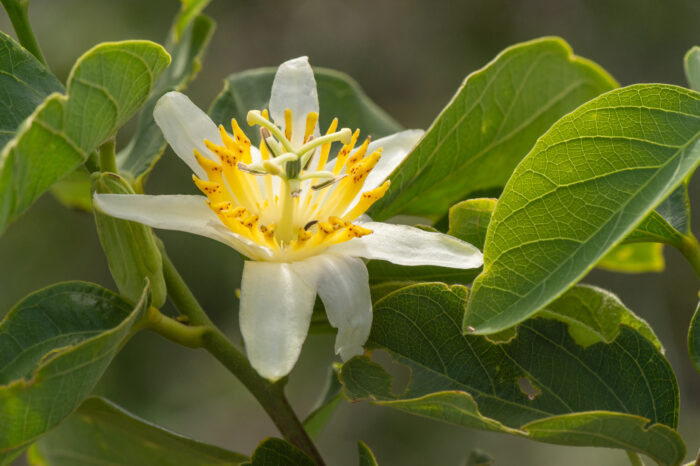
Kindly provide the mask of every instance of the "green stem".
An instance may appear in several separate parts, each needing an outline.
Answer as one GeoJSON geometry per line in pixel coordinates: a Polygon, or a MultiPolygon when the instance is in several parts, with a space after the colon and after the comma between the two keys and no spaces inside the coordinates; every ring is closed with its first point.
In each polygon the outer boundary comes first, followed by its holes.
{"type": "Polygon", "coordinates": [[[99,147],[99,159],[100,171],[105,172],[118,173],[118,169],[116,164],[116,160],[115,147],[116,146],[114,138],[110,138],[99,147]]]}
{"type": "Polygon", "coordinates": [[[631,464],[634,466],[644,466],[644,464],[642,460],[638,454],[634,452],[627,450],[626,452],[631,464]]]}
{"type": "Polygon", "coordinates": [[[21,45],[39,60],[43,64],[48,68],[48,65],[41,51],[38,43],[32,29],[29,21],[28,12],[29,0],[0,0],[8,15],[21,45]]]}
{"type": "MultiPolygon", "coordinates": [[[[313,459],[319,465],[324,465],[324,461],[287,400],[283,389],[285,380],[273,383],[259,375],[251,365],[246,357],[215,327],[182,278],[167,255],[161,243],[159,242],[163,259],[163,269],[169,297],[180,312],[189,319],[193,325],[205,327],[206,331],[201,334],[201,346],[211,354],[239,379],[258,401],[270,417],[286,440],[298,447],[313,459]]],[[[181,331],[164,335],[176,335],[179,339],[181,331]]],[[[172,330],[165,327],[159,327],[167,331],[172,330]]],[[[165,318],[166,325],[171,325],[165,318]]],[[[176,325],[185,326],[175,321],[176,325]]]]}
{"type": "Polygon", "coordinates": [[[147,312],[146,320],[144,326],[149,329],[158,333],[167,339],[184,346],[192,348],[199,348],[203,346],[203,336],[211,328],[204,326],[188,326],[181,323],[176,320],[164,315],[156,307],[150,307],[147,312]]]}
{"type": "Polygon", "coordinates": [[[678,249],[683,255],[693,268],[699,279],[700,277],[700,245],[694,235],[692,233],[688,235],[684,235],[683,241],[677,246],[678,249]]]}

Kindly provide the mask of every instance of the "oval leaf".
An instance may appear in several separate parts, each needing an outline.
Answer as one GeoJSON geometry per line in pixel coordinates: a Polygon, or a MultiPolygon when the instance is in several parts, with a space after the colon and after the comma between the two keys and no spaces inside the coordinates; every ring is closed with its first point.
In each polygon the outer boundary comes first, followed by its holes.
{"type": "Polygon", "coordinates": [[[30,451],[30,457],[34,458],[33,464],[47,464],[53,466],[91,466],[99,464],[107,464],[115,466],[149,466],[169,464],[181,466],[230,466],[245,463],[249,459],[242,455],[195,441],[164,429],[134,416],[108,401],[100,398],[88,398],[75,413],[62,423],[60,427],[41,439],[30,451]]]}
{"type": "Polygon", "coordinates": [[[9,312],[0,325],[0,441],[0,464],[6,464],[22,452],[24,448],[58,424],[75,410],[89,394],[125,340],[129,337],[131,329],[148,308],[147,289],[135,308],[107,289],[88,283],[70,282],[52,286],[28,296],[9,312]]]}
{"type": "Polygon", "coordinates": [[[551,301],[587,273],[615,244],[621,240],[692,172],[700,160],[700,94],[679,87],[664,85],[636,85],[610,92],[584,105],[560,120],[544,135],[515,171],[498,202],[490,223],[484,250],[484,272],[475,280],[472,295],[465,315],[464,328],[471,327],[478,333],[496,332],[521,322],[551,301]]]}
{"type": "MultiPolygon", "coordinates": [[[[585,414],[605,432],[624,429],[629,437],[625,448],[646,454],[666,464],[679,464],[685,446],[675,430],[678,417],[679,395],[673,371],[650,337],[642,335],[628,325],[636,325],[627,312],[612,312],[609,305],[587,306],[598,294],[603,302],[609,298],[594,288],[586,288],[559,305],[568,309],[552,308],[550,314],[528,320],[517,327],[517,334],[497,343],[485,336],[461,334],[461,320],[467,297],[466,287],[423,284],[401,289],[376,303],[368,348],[385,350],[399,363],[411,368],[411,380],[403,393],[392,393],[392,378],[382,367],[365,357],[355,357],[343,366],[341,374],[345,394],[352,399],[370,398],[378,404],[463,426],[540,439],[528,430],[535,422],[546,422],[562,427],[561,416],[585,414]],[[671,449],[660,438],[669,439],[676,448],[671,449]]],[[[601,445],[602,440],[594,438],[587,424],[571,426],[547,437],[548,442],[579,445],[601,445]]]]}
{"type": "Polygon", "coordinates": [[[468,76],[463,84],[407,159],[391,176],[392,188],[373,208],[370,215],[380,220],[399,214],[413,214],[438,218],[444,215],[452,204],[466,198],[471,192],[503,187],[518,162],[527,154],[537,139],[559,118],[583,103],[615,87],[616,83],[607,73],[594,63],[574,55],[568,44],[559,38],[543,38],[515,45],[504,50],[490,64],[468,76]]]}
{"type": "Polygon", "coordinates": [[[116,43],[102,43],[84,54],[76,63],[69,77],[67,95],[53,94],[46,99],[23,124],[15,136],[5,147],[0,156],[0,232],[13,220],[29,207],[36,199],[54,183],[80,166],[96,148],[128,120],[146,100],[157,78],[169,63],[169,56],[160,45],[146,41],[129,41],[116,43]]]}

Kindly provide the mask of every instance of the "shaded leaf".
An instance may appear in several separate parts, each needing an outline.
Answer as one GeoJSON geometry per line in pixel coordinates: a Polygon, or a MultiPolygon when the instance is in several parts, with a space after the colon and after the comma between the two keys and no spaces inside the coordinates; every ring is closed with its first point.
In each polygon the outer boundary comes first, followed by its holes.
{"type": "Polygon", "coordinates": [[[4,146],[14,135],[21,122],[30,115],[46,96],[54,92],[63,92],[63,85],[35,57],[6,34],[0,32],[0,149],[4,146]]]}
{"type": "Polygon", "coordinates": [[[449,211],[449,229],[447,233],[471,244],[482,250],[484,245],[487,230],[493,210],[495,207],[497,199],[489,198],[479,198],[466,200],[452,206],[449,211]]]}
{"type": "MultiPolygon", "coordinates": [[[[402,130],[401,126],[371,100],[363,91],[355,80],[343,73],[329,69],[314,67],[314,73],[316,81],[320,108],[319,125],[324,132],[334,117],[338,117],[340,127],[360,128],[366,137],[370,135],[376,139],[402,130]]],[[[249,110],[266,108],[270,97],[270,92],[276,68],[261,68],[233,74],[226,78],[223,91],[216,97],[209,112],[215,123],[229,127],[232,118],[244,123],[249,110]]],[[[251,140],[257,144],[260,138],[258,133],[249,133],[251,140]]]]}
{"type": "Polygon", "coordinates": [[[66,207],[82,210],[88,212],[92,211],[91,181],[89,172],[83,167],[80,167],[74,171],[55,183],[50,187],[50,191],[59,202],[66,207]]]}
{"type": "Polygon", "coordinates": [[[665,263],[663,255],[663,245],[659,243],[634,243],[632,244],[619,244],[609,251],[597,265],[597,267],[611,271],[629,273],[662,272],[665,267],[665,263]]]}
{"type": "Polygon", "coordinates": [[[412,214],[438,218],[445,214],[451,205],[466,198],[471,193],[504,186],[516,166],[532,147],[537,139],[559,118],[583,103],[617,86],[615,82],[600,66],[574,55],[568,44],[557,38],[543,38],[511,46],[504,50],[490,64],[468,76],[463,84],[407,159],[390,177],[392,185],[387,194],[372,207],[370,215],[380,220],[399,214],[412,214]]]}
{"type": "Polygon", "coordinates": [[[684,67],[687,80],[691,89],[700,92],[700,47],[695,46],[686,53],[684,60],[684,67]]]}
{"type": "Polygon", "coordinates": [[[331,368],[326,386],[323,395],[311,412],[303,422],[304,428],[309,436],[313,439],[322,431],[330,419],[333,413],[342,399],[341,386],[338,377],[339,366],[334,364],[331,368]]]}
{"type": "Polygon", "coordinates": [[[315,466],[315,462],[303,452],[293,445],[281,439],[275,438],[268,438],[259,445],[254,452],[251,459],[252,466],[315,466]]]}
{"type": "Polygon", "coordinates": [[[688,347],[691,360],[696,368],[700,373],[700,304],[699,304],[691,320],[688,336],[688,347]]]}
{"type": "Polygon", "coordinates": [[[200,70],[202,60],[216,25],[210,18],[197,14],[210,0],[185,0],[180,14],[170,33],[171,39],[167,48],[172,57],[172,63],[161,77],[139,115],[136,132],[128,144],[117,155],[118,172],[139,186],[163,154],[167,144],[153,117],[153,110],[158,99],[165,93],[175,90],[183,90],[195,77],[200,70]]]}
{"type": "Polygon", "coordinates": [[[99,44],[86,53],[77,61],[70,74],[66,96],[54,93],[45,100],[24,123],[15,136],[4,148],[0,157],[0,232],[54,183],[82,165],[93,151],[129,119],[144,103],[156,79],[169,63],[169,57],[161,46],[146,40],[99,44]]]}
{"type": "MultiPolygon", "coordinates": [[[[342,367],[341,374],[345,395],[352,399],[371,398],[377,404],[467,427],[507,433],[560,444],[619,446],[613,438],[594,438],[591,434],[593,422],[599,425],[601,433],[625,430],[625,448],[646,454],[664,464],[679,464],[684,455],[684,444],[675,430],[677,424],[679,395],[673,370],[649,337],[642,335],[626,324],[627,312],[609,313],[610,305],[593,306],[589,309],[554,310],[548,315],[527,320],[517,327],[517,334],[507,341],[495,343],[482,335],[461,335],[461,322],[467,295],[466,287],[424,284],[401,289],[376,303],[372,329],[367,348],[385,350],[399,363],[411,368],[411,378],[406,390],[398,394],[392,393],[392,378],[383,368],[366,357],[355,357],[342,367]],[[569,325],[580,316],[584,316],[576,324],[613,339],[608,343],[601,341],[582,346],[576,341],[584,339],[583,334],[574,339],[569,325]],[[561,431],[544,433],[546,428],[532,434],[542,425],[556,425],[561,431]],[[588,420],[592,422],[566,423],[563,416],[588,420]],[[599,329],[594,329],[593,323],[610,319],[599,329]],[[569,324],[564,323],[563,313],[572,318],[569,324]],[[617,330],[611,332],[610,322],[616,322],[617,330]]],[[[560,305],[576,306],[591,301],[586,294],[600,292],[591,288],[560,305]]]]}
{"type": "Polygon", "coordinates": [[[664,85],[637,85],[610,92],[582,106],[556,123],[540,140],[515,171],[498,202],[489,227],[484,250],[484,273],[476,278],[463,325],[474,327],[478,333],[496,332],[522,321],[543,307],[587,273],[615,244],[622,240],[693,171],[700,158],[700,94],[679,87],[664,85]]]}
{"type": "Polygon", "coordinates": [[[477,449],[471,452],[468,458],[466,466],[489,466],[493,464],[493,458],[487,453],[477,449]]]}
{"type": "Polygon", "coordinates": [[[378,466],[377,461],[371,449],[362,441],[358,441],[359,466],[378,466]]]}
{"type": "Polygon", "coordinates": [[[50,466],[87,466],[99,464],[130,466],[150,466],[154,465],[193,466],[237,465],[249,460],[245,456],[187,438],[138,418],[110,402],[101,398],[89,398],[57,429],[50,433],[33,446],[31,455],[36,459],[34,463],[50,466]]]}
{"type": "Polygon", "coordinates": [[[96,285],[79,282],[68,282],[46,288],[27,297],[8,313],[0,325],[0,420],[0,464],[7,464],[31,443],[57,425],[75,410],[88,395],[149,305],[147,289],[137,306],[133,307],[116,295],[96,285]]]}

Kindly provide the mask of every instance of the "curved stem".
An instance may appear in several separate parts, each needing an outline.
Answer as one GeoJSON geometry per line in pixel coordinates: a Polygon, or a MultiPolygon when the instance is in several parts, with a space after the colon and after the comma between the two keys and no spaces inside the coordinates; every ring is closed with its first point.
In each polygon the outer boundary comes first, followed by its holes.
{"type": "Polygon", "coordinates": [[[692,233],[688,235],[684,235],[683,240],[677,247],[678,249],[683,255],[693,268],[699,279],[700,277],[700,245],[694,235],[692,233]]]}
{"type": "Polygon", "coordinates": [[[172,325],[178,325],[185,328],[194,328],[203,327],[207,330],[198,335],[200,345],[211,354],[229,370],[232,374],[236,376],[258,401],[270,417],[285,439],[299,448],[312,458],[319,465],[325,465],[323,460],[289,403],[284,393],[284,380],[274,383],[260,376],[250,364],[245,355],[234,346],[219,329],[215,327],[182,278],[167,255],[160,241],[159,245],[163,258],[163,270],[169,296],[176,307],[195,327],[188,327],[172,319],[159,320],[160,324],[149,327],[172,341],[183,336],[184,329],[175,332],[172,325]]]}
{"type": "Polygon", "coordinates": [[[30,24],[28,16],[28,0],[0,0],[10,19],[19,41],[22,46],[39,60],[43,64],[48,68],[48,65],[41,51],[30,24]]]}
{"type": "Polygon", "coordinates": [[[638,454],[629,450],[625,450],[632,466],[644,466],[643,462],[638,454]]]}
{"type": "Polygon", "coordinates": [[[99,148],[99,159],[100,171],[105,172],[118,173],[118,169],[116,163],[116,159],[115,148],[116,146],[114,137],[104,142],[99,148]]]}

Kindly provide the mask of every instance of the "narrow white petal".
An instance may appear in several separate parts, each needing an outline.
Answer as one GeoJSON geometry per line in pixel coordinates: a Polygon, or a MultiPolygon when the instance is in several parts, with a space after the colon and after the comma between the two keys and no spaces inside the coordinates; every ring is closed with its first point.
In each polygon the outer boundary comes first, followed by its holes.
{"type": "Polygon", "coordinates": [[[413,266],[420,265],[432,265],[452,268],[469,269],[480,267],[483,263],[482,254],[478,249],[470,244],[448,235],[435,232],[429,232],[413,227],[402,225],[395,225],[377,222],[368,222],[361,225],[373,231],[371,234],[345,242],[329,248],[328,252],[336,252],[349,255],[389,261],[401,265],[413,266]]]}
{"type": "Polygon", "coordinates": [[[259,259],[269,258],[272,254],[270,250],[232,232],[222,224],[216,215],[207,205],[203,196],[189,195],[131,195],[109,194],[95,194],[93,198],[95,207],[102,212],[111,216],[144,224],[155,228],[182,231],[208,237],[214,239],[230,246],[248,257],[259,259]]]}
{"type": "Polygon", "coordinates": [[[363,191],[371,190],[381,185],[386,179],[404,160],[423,135],[425,131],[418,129],[406,130],[371,142],[368,147],[367,153],[370,154],[381,147],[382,151],[381,157],[377,164],[368,175],[363,187],[363,191]]]}
{"type": "MultiPolygon", "coordinates": [[[[307,113],[312,112],[319,113],[319,106],[315,78],[307,57],[304,56],[284,62],[277,70],[272,87],[269,108],[272,119],[280,128],[285,129],[284,111],[288,108],[292,111],[292,145],[298,148],[303,142],[307,113]]],[[[318,123],[314,133],[318,136],[318,123]]]]}
{"type": "Polygon", "coordinates": [[[241,288],[240,313],[240,327],[245,343],[247,354],[251,364],[261,376],[274,381],[288,374],[298,359],[303,343],[307,335],[316,294],[316,287],[298,274],[290,264],[270,262],[248,262],[244,265],[241,288]]]}
{"type": "Polygon", "coordinates": [[[294,264],[299,273],[306,277],[317,277],[318,293],[324,304],[330,324],[338,329],[335,346],[336,353],[345,361],[356,355],[363,354],[363,345],[366,341],[370,333],[372,318],[372,306],[370,294],[368,272],[364,263],[360,258],[331,254],[323,254],[294,264]]]}
{"type": "Polygon", "coordinates": [[[175,152],[192,170],[198,177],[206,179],[206,174],[196,161],[194,154],[194,149],[198,150],[203,156],[213,158],[203,142],[206,138],[216,144],[222,144],[220,135],[217,127],[204,111],[195,105],[188,97],[181,93],[175,91],[164,94],[157,102],[154,109],[154,118],[157,124],[161,129],[165,138],[175,152]]]}

